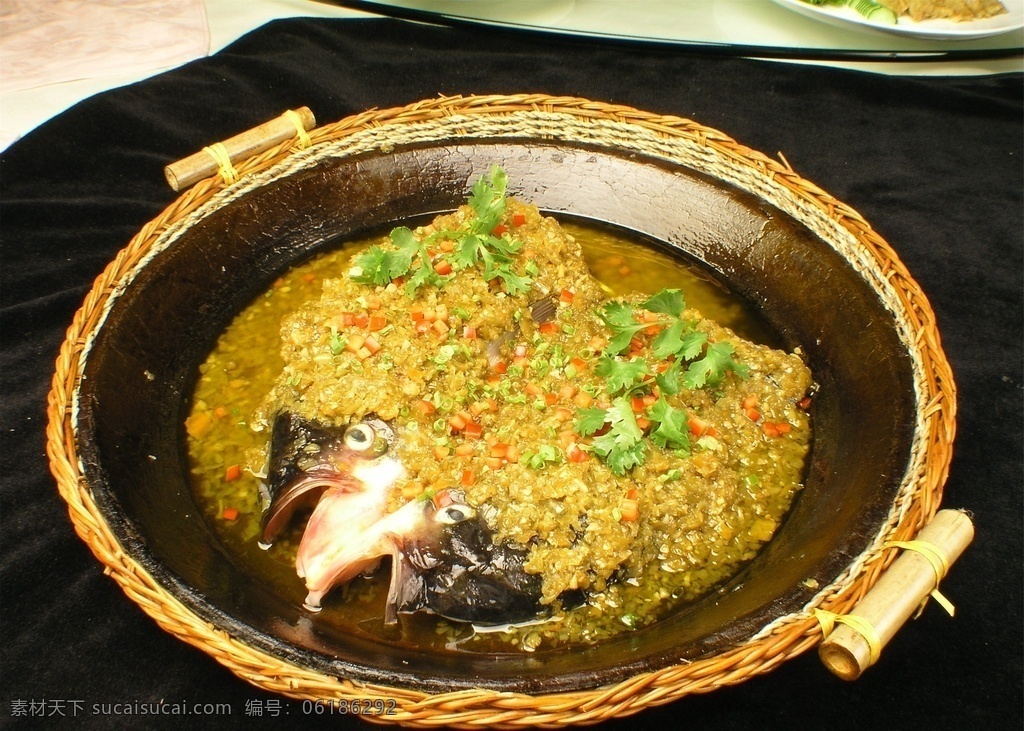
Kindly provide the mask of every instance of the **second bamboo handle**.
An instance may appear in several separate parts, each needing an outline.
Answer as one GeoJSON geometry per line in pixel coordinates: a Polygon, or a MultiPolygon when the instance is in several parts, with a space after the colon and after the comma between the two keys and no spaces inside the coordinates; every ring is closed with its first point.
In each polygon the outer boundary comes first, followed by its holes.
{"type": "MultiPolygon", "coordinates": [[[[858,678],[872,662],[872,658],[895,634],[898,629],[911,617],[937,585],[938,577],[931,561],[919,552],[906,549],[849,613],[872,626],[877,637],[878,646],[873,648],[863,634],[846,625],[839,625],[819,646],[819,656],[828,669],[841,678],[851,680],[858,678]]],[[[938,512],[930,523],[919,532],[917,540],[930,544],[943,553],[947,567],[954,562],[973,539],[974,529],[970,518],[962,511],[946,509],[938,512]]]]}

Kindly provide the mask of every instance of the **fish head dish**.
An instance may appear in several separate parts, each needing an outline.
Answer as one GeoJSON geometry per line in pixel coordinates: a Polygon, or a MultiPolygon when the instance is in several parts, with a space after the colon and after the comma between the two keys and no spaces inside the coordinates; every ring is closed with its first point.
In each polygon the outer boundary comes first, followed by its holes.
{"type": "Polygon", "coordinates": [[[846,259],[794,218],[752,194],[681,165],[590,145],[519,140],[421,144],[323,161],[259,187],[197,218],[134,273],[91,344],[78,399],[78,446],[86,479],[118,540],[172,595],[199,616],[271,656],[297,658],[300,665],[331,675],[430,691],[477,687],[535,692],[593,688],[643,672],[711,655],[753,636],[767,625],[805,605],[868,545],[888,517],[907,470],[917,408],[911,358],[887,307],[846,259]],[[743,571],[705,596],[638,630],[568,652],[556,649],[495,655],[418,647],[406,637],[360,635],[319,620],[335,586],[388,564],[386,624],[399,623],[399,615],[421,613],[484,627],[536,618],[538,589],[521,550],[496,540],[479,507],[456,487],[387,510],[387,492],[404,477],[394,421],[372,412],[342,424],[323,424],[280,411],[273,419],[258,544],[272,547],[301,514],[306,522],[294,561],[306,594],[297,601],[253,570],[251,561],[226,548],[197,508],[189,480],[184,427],[200,364],[230,320],[289,268],[348,239],[453,210],[496,161],[506,167],[513,192],[547,213],[608,224],[698,264],[758,309],[786,348],[800,347],[819,388],[814,405],[814,432],[801,493],[771,541],[743,571]]]}

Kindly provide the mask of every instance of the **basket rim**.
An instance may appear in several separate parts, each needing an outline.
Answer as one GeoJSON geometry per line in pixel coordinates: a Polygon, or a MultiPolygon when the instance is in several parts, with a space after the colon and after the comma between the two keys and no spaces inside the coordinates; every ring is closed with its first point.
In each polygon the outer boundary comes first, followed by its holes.
{"type": "Polygon", "coordinates": [[[373,719],[410,725],[496,726],[558,726],[594,722],[628,714],[687,695],[741,682],[809,649],[821,640],[821,628],[809,610],[815,607],[845,613],[870,589],[898,552],[884,543],[912,538],[937,512],[951,459],[955,431],[956,389],[941,343],[934,314],[925,296],[891,247],[858,213],[797,174],[781,154],[778,161],[739,143],[723,133],[687,119],[582,98],[523,95],[443,96],[383,110],[372,109],[310,131],[312,147],[297,151],[289,140],[236,165],[241,181],[228,186],[217,176],[201,181],[141,229],[98,277],[73,321],[58,355],[48,403],[47,450],[52,470],[76,531],[126,593],[165,630],[208,653],[237,675],[258,686],[294,698],[378,698],[398,701],[398,714],[373,719]],[[833,584],[820,590],[802,611],[785,616],[746,641],[717,655],[642,673],[610,687],[537,695],[480,689],[435,694],[383,686],[372,686],[324,675],[267,654],[207,624],[171,594],[122,548],[94,501],[83,476],[76,445],[76,389],[92,339],[117,296],[141,267],[188,222],[264,183],[369,137],[378,140],[387,129],[463,124],[463,120],[508,120],[517,116],[535,119],[564,117],[581,126],[617,126],[712,156],[790,197],[792,204],[847,237],[887,283],[909,323],[908,344],[918,359],[918,435],[926,445],[891,516],[874,541],[833,584]]]}

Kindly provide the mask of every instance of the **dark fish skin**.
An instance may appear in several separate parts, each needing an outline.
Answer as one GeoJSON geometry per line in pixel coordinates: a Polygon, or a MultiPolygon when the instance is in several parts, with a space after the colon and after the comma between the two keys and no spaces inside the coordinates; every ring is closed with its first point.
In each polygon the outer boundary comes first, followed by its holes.
{"type": "MultiPolygon", "coordinates": [[[[380,455],[380,449],[357,452],[346,445],[345,436],[352,425],[332,426],[310,421],[288,412],[281,412],[275,417],[272,428],[267,483],[269,502],[262,519],[261,546],[268,548],[300,508],[313,507],[328,488],[351,483],[350,468],[357,461],[375,458],[380,455]]],[[[387,440],[385,450],[393,438],[393,431],[383,421],[370,417],[361,422],[372,427],[374,432],[387,440]]]]}
{"type": "Polygon", "coordinates": [[[405,537],[395,565],[393,579],[395,610],[404,613],[426,611],[451,620],[483,625],[509,624],[535,618],[544,609],[539,601],[541,594],[541,578],[522,569],[529,555],[525,549],[495,542],[485,520],[464,504],[464,497],[456,492],[450,505],[442,508],[427,507],[422,528],[405,537]]]}

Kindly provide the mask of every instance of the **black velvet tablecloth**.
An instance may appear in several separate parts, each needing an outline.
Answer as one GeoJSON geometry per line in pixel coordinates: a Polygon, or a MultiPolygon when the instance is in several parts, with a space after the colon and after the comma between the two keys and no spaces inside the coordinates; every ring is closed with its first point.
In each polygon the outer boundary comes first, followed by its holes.
{"type": "Polygon", "coordinates": [[[942,585],[958,611],[952,619],[933,603],[886,648],[879,663],[853,684],[834,678],[810,652],[760,677],[607,724],[622,728],[674,722],[687,729],[970,729],[1022,727],[1022,283],[1024,111],[1021,75],[956,78],[883,76],[834,69],[503,34],[485,29],[449,29],[384,20],[290,20],[269,24],[213,56],[151,79],[86,100],[18,141],[0,157],[2,269],[2,522],[0,726],[41,725],[42,716],[75,715],[65,724],[94,728],[163,728],[162,718],[108,715],[118,703],[225,704],[231,715],[187,717],[182,727],[241,728],[255,723],[356,725],[352,718],[313,719],[296,702],[282,701],[239,680],[208,656],[165,633],[119,590],[73,531],[44,456],[45,402],[58,345],[96,275],[136,232],[176,198],[163,180],[163,165],[297,106],[308,105],[324,123],[370,108],[400,105],[442,94],[537,92],[584,97],[692,118],[771,156],[781,151],[797,171],[858,211],[891,243],[931,300],[959,388],[958,436],[944,504],[972,511],[978,537],[942,585]]]}

